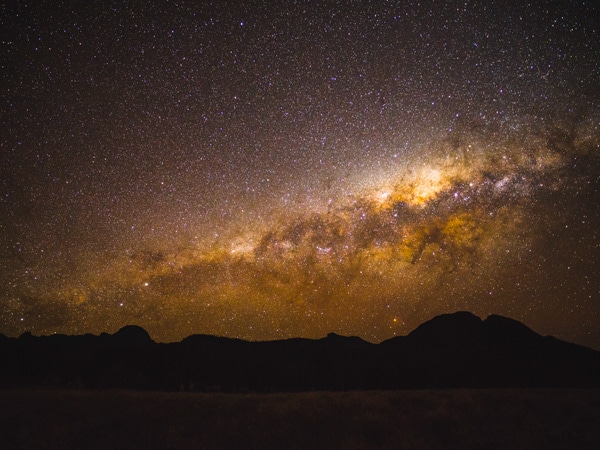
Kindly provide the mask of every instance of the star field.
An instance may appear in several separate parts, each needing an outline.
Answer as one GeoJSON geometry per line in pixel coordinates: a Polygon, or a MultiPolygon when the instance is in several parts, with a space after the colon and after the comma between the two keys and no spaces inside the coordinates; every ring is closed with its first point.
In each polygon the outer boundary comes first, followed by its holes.
{"type": "Polygon", "coordinates": [[[353,2],[101,2],[40,4],[21,1],[2,6],[0,177],[0,330],[5,335],[112,332],[126,324],[142,325],[158,341],[174,341],[196,332],[256,339],[323,336],[330,332],[357,335],[374,342],[407,333],[434,315],[459,310],[513,317],[539,332],[600,349],[599,213],[600,137],[600,35],[595,2],[353,2]]]}

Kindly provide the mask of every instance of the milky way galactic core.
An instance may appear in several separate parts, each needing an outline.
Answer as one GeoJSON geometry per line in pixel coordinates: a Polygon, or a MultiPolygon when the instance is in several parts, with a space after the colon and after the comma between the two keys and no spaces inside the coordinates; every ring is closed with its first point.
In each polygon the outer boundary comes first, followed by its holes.
{"type": "Polygon", "coordinates": [[[539,332],[600,349],[600,193],[600,35],[596,2],[343,2],[135,2],[38,3],[20,2],[2,7],[2,84],[0,178],[0,332],[6,335],[113,332],[127,324],[141,325],[158,341],[176,341],[196,332],[257,340],[323,336],[332,331],[376,342],[407,333],[436,314],[467,310],[483,317],[494,313],[518,319],[539,332]]]}

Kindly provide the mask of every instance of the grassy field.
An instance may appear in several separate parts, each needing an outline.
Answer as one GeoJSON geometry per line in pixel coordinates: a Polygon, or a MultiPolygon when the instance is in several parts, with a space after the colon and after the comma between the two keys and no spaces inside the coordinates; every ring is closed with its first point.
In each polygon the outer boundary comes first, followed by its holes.
{"type": "Polygon", "coordinates": [[[231,395],[116,391],[64,391],[56,390],[0,391],[0,449],[327,449],[600,449],[600,390],[532,390],[425,390],[421,391],[272,394],[231,395]]]}

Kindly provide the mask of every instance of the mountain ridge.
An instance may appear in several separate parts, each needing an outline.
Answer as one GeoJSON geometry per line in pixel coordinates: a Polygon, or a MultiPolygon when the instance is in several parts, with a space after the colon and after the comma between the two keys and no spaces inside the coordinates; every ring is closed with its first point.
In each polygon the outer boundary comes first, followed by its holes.
{"type": "Polygon", "coordinates": [[[483,320],[469,312],[461,311],[434,317],[408,334],[374,344],[355,336],[343,336],[333,333],[319,339],[294,338],[270,341],[254,341],[200,334],[189,336],[177,343],[157,343],[139,326],[125,326],[113,334],[71,336],[57,335],[37,337],[25,332],[19,338],[0,338],[0,358],[7,362],[0,374],[0,386],[41,386],[242,392],[375,389],[520,387],[600,387],[600,352],[537,333],[514,319],[492,315],[483,320]]]}

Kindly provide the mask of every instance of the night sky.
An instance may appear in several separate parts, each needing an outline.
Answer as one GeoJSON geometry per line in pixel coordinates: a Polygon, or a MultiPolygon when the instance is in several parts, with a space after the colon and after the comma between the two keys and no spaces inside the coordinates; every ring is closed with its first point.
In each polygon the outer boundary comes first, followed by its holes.
{"type": "Polygon", "coordinates": [[[0,143],[0,332],[6,335],[113,332],[128,323],[143,326],[156,341],[177,341],[195,332],[257,340],[325,336],[329,331],[377,342],[406,333],[435,315],[466,309],[481,317],[496,313],[521,321],[540,333],[600,349],[600,10],[597,1],[314,1],[179,2],[173,1],[14,1],[2,3],[0,143]]]}

